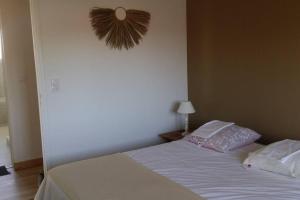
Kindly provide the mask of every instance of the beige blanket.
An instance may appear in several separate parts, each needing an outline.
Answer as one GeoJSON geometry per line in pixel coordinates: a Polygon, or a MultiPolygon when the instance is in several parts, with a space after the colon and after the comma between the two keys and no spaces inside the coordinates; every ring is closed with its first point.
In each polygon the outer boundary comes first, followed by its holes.
{"type": "Polygon", "coordinates": [[[114,154],[116,155],[106,156],[89,160],[77,162],[59,167],[52,170],[48,173],[48,175],[61,191],[71,200],[152,200],[198,200],[202,199],[197,195],[184,187],[162,176],[155,173],[123,154],[114,154]]]}

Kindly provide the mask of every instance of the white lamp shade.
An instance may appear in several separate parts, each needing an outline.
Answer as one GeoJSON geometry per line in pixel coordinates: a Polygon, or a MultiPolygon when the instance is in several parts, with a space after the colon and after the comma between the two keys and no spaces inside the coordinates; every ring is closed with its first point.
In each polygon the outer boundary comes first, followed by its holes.
{"type": "Polygon", "coordinates": [[[178,113],[183,114],[188,114],[195,113],[195,110],[191,102],[189,101],[185,101],[181,102],[177,111],[178,113]]]}

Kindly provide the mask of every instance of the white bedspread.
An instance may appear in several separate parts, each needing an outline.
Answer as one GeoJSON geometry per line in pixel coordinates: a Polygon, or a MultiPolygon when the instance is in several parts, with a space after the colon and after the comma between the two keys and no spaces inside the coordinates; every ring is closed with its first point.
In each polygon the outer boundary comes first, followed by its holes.
{"type": "Polygon", "coordinates": [[[291,199],[296,200],[300,200],[300,180],[279,175],[263,171],[251,169],[246,169],[242,166],[242,162],[249,152],[259,148],[259,145],[254,144],[240,150],[226,154],[215,152],[211,150],[194,146],[185,141],[178,141],[161,145],[129,152],[127,154],[135,160],[154,171],[190,189],[197,194],[206,199],[213,200],[239,200],[243,199],[252,200],[287,200],[291,199]]]}
{"type": "MultiPolygon", "coordinates": [[[[282,176],[258,170],[242,168],[242,160],[247,156],[248,152],[256,149],[260,146],[255,144],[237,151],[225,154],[194,146],[185,141],[174,142],[128,152],[126,154],[138,162],[157,173],[166,177],[188,188],[203,198],[211,200],[236,200],[234,199],[261,200],[269,199],[276,200],[286,200],[291,199],[296,200],[300,200],[300,180],[282,176]]],[[[71,200],[56,184],[50,177],[41,187],[35,199],[38,200],[71,200]]]]}

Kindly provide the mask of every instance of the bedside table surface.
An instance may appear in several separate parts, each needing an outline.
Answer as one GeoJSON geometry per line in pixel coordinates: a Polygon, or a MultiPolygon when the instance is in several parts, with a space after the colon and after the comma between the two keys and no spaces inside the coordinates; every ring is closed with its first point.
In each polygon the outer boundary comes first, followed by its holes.
{"type": "Polygon", "coordinates": [[[169,142],[179,140],[183,138],[184,136],[181,134],[185,131],[180,130],[178,131],[174,131],[166,133],[160,134],[159,136],[163,139],[169,142]]]}

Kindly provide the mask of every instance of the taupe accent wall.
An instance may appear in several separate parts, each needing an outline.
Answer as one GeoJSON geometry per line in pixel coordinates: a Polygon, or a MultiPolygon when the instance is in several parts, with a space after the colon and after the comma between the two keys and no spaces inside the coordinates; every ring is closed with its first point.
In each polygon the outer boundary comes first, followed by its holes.
{"type": "Polygon", "coordinates": [[[188,0],[188,53],[189,95],[197,110],[197,114],[191,116],[191,122],[194,127],[213,119],[232,121],[255,130],[262,134],[264,142],[270,142],[285,138],[300,139],[300,0],[225,0],[188,0]]]}

